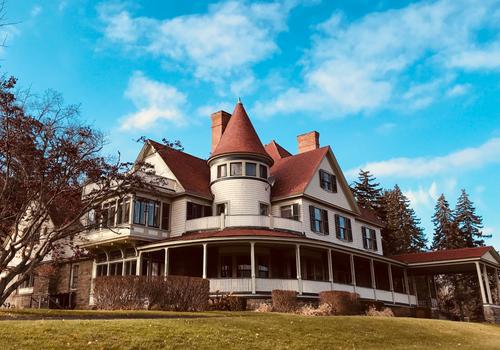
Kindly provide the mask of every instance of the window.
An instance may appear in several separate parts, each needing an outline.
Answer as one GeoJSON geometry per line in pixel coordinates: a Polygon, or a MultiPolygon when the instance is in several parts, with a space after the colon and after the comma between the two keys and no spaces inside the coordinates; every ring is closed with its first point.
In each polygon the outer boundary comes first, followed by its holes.
{"type": "Polygon", "coordinates": [[[189,220],[204,217],[213,215],[212,214],[212,207],[191,202],[187,202],[187,208],[186,219],[189,220]]]}
{"type": "Polygon", "coordinates": [[[365,249],[373,250],[377,251],[377,246],[376,231],[373,229],[366,227],[362,227],[362,229],[363,245],[365,249]]]}
{"type": "Polygon", "coordinates": [[[248,176],[256,176],[256,163],[245,162],[245,175],[248,176]]]}
{"type": "Polygon", "coordinates": [[[225,164],[221,164],[223,165],[219,165],[217,169],[217,178],[227,177],[227,165],[225,164]]]}
{"type": "Polygon", "coordinates": [[[328,218],[328,214],[327,210],[317,208],[313,206],[309,206],[310,212],[310,218],[311,230],[314,232],[318,233],[322,233],[326,235],[329,234],[328,218]]]}
{"type": "Polygon", "coordinates": [[[290,205],[283,206],[279,209],[281,209],[281,217],[291,219],[298,221],[300,220],[299,204],[295,203],[290,205]]]}
{"type": "Polygon", "coordinates": [[[91,209],[87,214],[87,223],[88,227],[87,229],[89,230],[98,228],[97,221],[97,214],[95,209],[91,209]]]}
{"type": "Polygon", "coordinates": [[[134,224],[147,225],[151,227],[159,227],[159,207],[160,203],[152,200],[142,199],[139,198],[134,201],[134,224]]]}
{"type": "Polygon", "coordinates": [[[167,203],[162,203],[162,209],[161,228],[164,230],[168,230],[169,228],[170,210],[170,205],[167,203]]]}
{"type": "Polygon", "coordinates": [[[216,205],[216,215],[221,215],[222,213],[227,214],[227,208],[226,203],[220,203],[216,205]]]}
{"type": "Polygon", "coordinates": [[[238,163],[230,163],[230,175],[233,176],[241,176],[242,174],[242,163],[240,162],[236,162],[238,163]]]}
{"type": "Polygon", "coordinates": [[[323,170],[320,170],[319,172],[320,182],[320,187],[327,191],[336,193],[337,191],[337,186],[336,179],[335,175],[329,173],[323,170]]]}
{"type": "Polygon", "coordinates": [[[107,227],[111,227],[115,226],[115,218],[116,208],[116,204],[115,202],[111,202],[109,205],[107,217],[107,227]]]}
{"type": "Polygon", "coordinates": [[[102,207],[101,216],[101,220],[102,226],[103,228],[108,227],[108,217],[109,203],[104,203],[102,207]]]}
{"type": "Polygon", "coordinates": [[[267,167],[265,165],[261,165],[259,166],[260,174],[260,178],[268,179],[266,178],[268,178],[267,171],[267,167]]]}
{"type": "Polygon", "coordinates": [[[221,256],[221,266],[220,277],[223,278],[228,278],[232,277],[232,257],[230,256],[221,256]]]}
{"type": "Polygon", "coordinates": [[[118,202],[117,215],[116,221],[117,225],[122,224],[129,224],[130,201],[128,198],[124,198],[118,202]]]}
{"type": "Polygon", "coordinates": [[[269,214],[269,205],[264,203],[259,203],[259,214],[263,216],[268,216],[269,214]]]}
{"type": "Polygon", "coordinates": [[[33,288],[34,284],[34,275],[32,274],[30,274],[27,279],[22,282],[19,286],[19,288],[33,288]]]}
{"type": "Polygon", "coordinates": [[[345,217],[335,214],[336,228],[336,236],[338,239],[351,242],[352,240],[352,233],[351,220],[345,217]]]}
{"type": "Polygon", "coordinates": [[[71,269],[70,282],[70,289],[77,289],[78,287],[78,281],[79,265],[72,265],[71,269]]]}

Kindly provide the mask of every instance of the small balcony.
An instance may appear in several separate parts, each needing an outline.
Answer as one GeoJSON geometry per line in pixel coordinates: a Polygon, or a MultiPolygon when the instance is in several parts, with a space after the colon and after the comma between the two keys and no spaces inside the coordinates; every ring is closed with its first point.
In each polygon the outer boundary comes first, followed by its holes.
{"type": "Polygon", "coordinates": [[[148,227],[140,225],[130,225],[126,225],[110,228],[100,228],[89,231],[84,237],[84,245],[91,245],[97,243],[111,241],[128,238],[139,239],[148,241],[152,241],[168,237],[168,231],[162,230],[158,228],[148,227]]]}
{"type": "Polygon", "coordinates": [[[186,222],[186,232],[210,230],[220,230],[231,227],[250,227],[276,229],[286,230],[296,232],[303,232],[302,222],[295,220],[280,217],[256,215],[226,215],[222,214],[219,216],[211,216],[188,220],[186,222]]]}

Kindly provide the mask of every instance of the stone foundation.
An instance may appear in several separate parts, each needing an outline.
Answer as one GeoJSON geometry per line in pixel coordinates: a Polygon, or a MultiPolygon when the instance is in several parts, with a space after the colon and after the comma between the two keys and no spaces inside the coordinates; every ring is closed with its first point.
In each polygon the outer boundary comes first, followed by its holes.
{"type": "Polygon", "coordinates": [[[500,324],[500,306],[498,305],[483,305],[483,308],[484,318],[486,322],[500,324]]]}

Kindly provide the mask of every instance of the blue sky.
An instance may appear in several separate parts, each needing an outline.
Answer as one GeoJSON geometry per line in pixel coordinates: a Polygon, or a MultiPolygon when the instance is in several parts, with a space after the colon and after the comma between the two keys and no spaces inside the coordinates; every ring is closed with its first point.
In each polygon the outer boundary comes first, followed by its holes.
{"type": "Polygon", "coordinates": [[[104,131],[109,142],[105,152],[115,155],[118,149],[127,160],[133,160],[140,147],[134,140],[143,135],[155,139],[181,140],[186,151],[207,158],[210,148],[210,113],[222,109],[231,112],[237,97],[241,97],[264,144],[274,139],[292,152],[296,152],[296,135],[312,130],[320,131],[322,144],[331,146],[349,180],[363,167],[371,170],[386,188],[397,183],[409,197],[427,232],[432,233],[431,217],[435,201],[443,192],[453,206],[462,187],[467,190],[484,220],[485,231],[494,235],[487,243],[500,247],[500,97],[500,1],[494,1],[342,1],[210,2],[200,1],[56,1],[10,1],[6,5],[7,20],[19,23],[3,29],[7,37],[7,47],[1,50],[3,72],[17,76],[21,86],[38,93],[50,88],[62,93],[67,103],[81,104],[82,118],[104,131]]]}

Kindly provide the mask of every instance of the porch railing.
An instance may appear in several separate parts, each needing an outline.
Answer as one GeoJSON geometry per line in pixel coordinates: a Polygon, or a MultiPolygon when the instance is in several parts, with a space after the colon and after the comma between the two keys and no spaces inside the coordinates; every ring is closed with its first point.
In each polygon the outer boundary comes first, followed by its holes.
{"type": "Polygon", "coordinates": [[[300,221],[280,217],[257,215],[225,215],[223,214],[219,216],[210,216],[188,220],[186,220],[185,231],[187,232],[209,230],[221,230],[227,227],[258,227],[273,228],[298,232],[303,232],[303,223],[300,221]]]}

